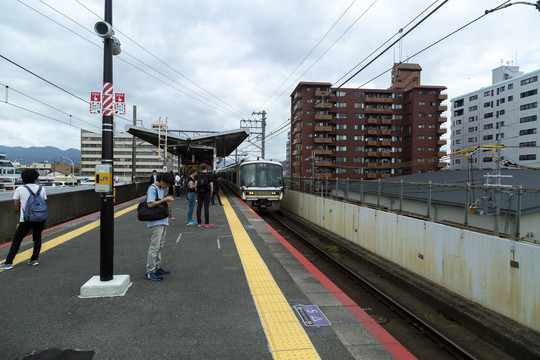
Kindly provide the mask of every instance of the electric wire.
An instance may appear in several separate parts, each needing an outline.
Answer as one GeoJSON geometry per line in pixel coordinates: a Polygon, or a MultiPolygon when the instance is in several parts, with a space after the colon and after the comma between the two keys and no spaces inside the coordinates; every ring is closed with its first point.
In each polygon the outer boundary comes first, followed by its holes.
{"type": "Polygon", "coordinates": [[[266,104],[281,88],[291,77],[308,58],[315,50],[328,35],[331,31],[356,2],[356,0],[353,0],[351,4],[347,8],[338,18],[329,29],[317,43],[300,62],[296,67],[282,83],[278,87],[264,102],[260,107],[262,110],[266,104]]]}
{"type": "MultiPolygon", "coordinates": [[[[237,113],[235,116],[243,117],[244,116],[243,112],[237,109],[231,105],[225,102],[204,88],[193,81],[185,75],[158,57],[127,35],[117,28],[113,27],[116,30],[122,35],[131,41],[140,48],[147,53],[166,66],[178,74],[189,82],[197,87],[217,100],[237,113]]],[[[76,2],[99,19],[103,20],[103,18],[89,8],[78,0],[76,2]]],[[[188,88],[183,85],[180,85],[191,91],[197,95],[204,98],[203,96],[188,88]]]]}

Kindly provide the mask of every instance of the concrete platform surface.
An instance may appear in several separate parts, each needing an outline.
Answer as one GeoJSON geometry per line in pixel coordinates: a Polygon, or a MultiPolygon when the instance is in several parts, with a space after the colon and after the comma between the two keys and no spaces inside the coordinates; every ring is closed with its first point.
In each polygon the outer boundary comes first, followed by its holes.
{"type": "MultiPolygon", "coordinates": [[[[0,271],[0,317],[2,324],[0,335],[0,358],[5,360],[58,358],[89,359],[342,359],[408,359],[413,357],[388,335],[384,335],[367,317],[361,322],[356,304],[350,302],[292,249],[261,219],[235,197],[228,196],[223,206],[210,206],[210,220],[215,226],[207,228],[186,225],[187,204],[184,196],[174,200],[163,253],[162,267],[171,272],[161,281],[149,281],[144,278],[150,231],[136,216],[137,199],[115,207],[114,274],[126,274],[118,279],[121,287],[131,284],[123,296],[105,297],[91,295],[102,285],[90,279],[99,274],[99,212],[44,232],[44,243],[38,266],[26,265],[32,243],[30,239],[24,240],[12,270],[0,271]],[[330,324],[323,324],[321,317],[326,318],[330,324]]],[[[5,260],[9,246],[1,246],[0,263],[5,260]]]]}

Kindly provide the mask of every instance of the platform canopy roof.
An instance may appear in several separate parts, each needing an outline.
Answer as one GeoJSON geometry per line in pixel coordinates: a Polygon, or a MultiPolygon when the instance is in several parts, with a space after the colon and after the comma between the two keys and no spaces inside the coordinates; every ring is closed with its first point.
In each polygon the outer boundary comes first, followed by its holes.
{"type": "Polygon", "coordinates": [[[230,155],[249,135],[248,129],[231,130],[219,132],[203,131],[173,130],[169,130],[167,135],[163,131],[159,134],[157,129],[149,129],[141,127],[126,125],[126,131],[138,138],[156,146],[160,144],[163,149],[166,143],[168,152],[181,157],[183,163],[188,162],[213,164],[214,156],[223,158],[230,155]]]}

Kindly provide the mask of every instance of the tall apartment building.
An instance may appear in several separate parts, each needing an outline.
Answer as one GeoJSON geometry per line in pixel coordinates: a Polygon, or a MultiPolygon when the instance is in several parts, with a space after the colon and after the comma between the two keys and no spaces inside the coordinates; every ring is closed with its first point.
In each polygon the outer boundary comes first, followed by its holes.
{"type": "MultiPolygon", "coordinates": [[[[132,173],[132,159],[133,135],[123,132],[114,134],[113,143],[114,169],[114,176],[124,180],[131,179],[132,173]]],[[[163,158],[163,154],[160,155],[156,146],[136,138],[136,178],[141,179],[148,179],[153,170],[162,171],[164,162],[163,158]]],[[[94,176],[95,172],[95,166],[101,163],[101,134],[95,133],[85,130],[81,130],[81,176],[94,176]]],[[[178,161],[176,156],[170,157],[170,165],[168,171],[178,171],[178,161]]],[[[159,125],[155,124],[151,127],[154,129],[159,125]]],[[[162,131],[164,126],[162,123],[162,131]]]]}
{"type": "MultiPolygon", "coordinates": [[[[499,144],[504,146],[500,154],[501,158],[521,165],[538,167],[540,160],[536,146],[540,143],[540,133],[537,120],[539,111],[540,96],[539,92],[540,84],[538,80],[540,69],[526,74],[520,71],[518,66],[502,66],[492,70],[492,85],[452,99],[451,151],[456,152],[481,146],[494,146],[499,144]]],[[[451,159],[451,169],[464,170],[470,167],[474,169],[496,169],[497,163],[490,149],[481,150],[469,154],[468,161],[464,156],[451,159]]]]}
{"type": "Polygon", "coordinates": [[[332,83],[316,82],[300,82],[291,94],[291,137],[290,141],[291,161],[291,176],[300,177],[365,179],[374,179],[439,170],[447,165],[439,159],[446,154],[440,148],[447,143],[440,137],[447,132],[441,126],[447,119],[440,114],[448,109],[440,103],[448,98],[442,92],[447,87],[421,85],[420,79],[421,67],[417,64],[396,64],[392,71],[392,83],[389,89],[370,89],[332,88],[332,83]]]}

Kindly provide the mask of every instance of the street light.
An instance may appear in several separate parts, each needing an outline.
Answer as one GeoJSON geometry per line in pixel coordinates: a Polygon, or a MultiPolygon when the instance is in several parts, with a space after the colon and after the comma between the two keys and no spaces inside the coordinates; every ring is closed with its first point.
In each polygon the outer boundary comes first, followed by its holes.
{"type": "Polygon", "coordinates": [[[61,155],[57,156],[57,158],[61,158],[66,159],[70,161],[72,165],[72,186],[74,186],[74,180],[75,174],[74,169],[74,165],[73,161],[69,158],[64,156],[59,156],[61,155]]]}
{"type": "Polygon", "coordinates": [[[511,3],[499,6],[493,9],[487,10],[486,9],[485,14],[491,13],[508,7],[517,4],[530,5],[535,7],[539,12],[540,10],[540,0],[535,3],[526,2],[520,1],[518,1],[511,3]]]}

